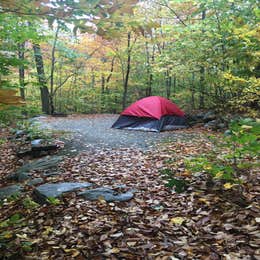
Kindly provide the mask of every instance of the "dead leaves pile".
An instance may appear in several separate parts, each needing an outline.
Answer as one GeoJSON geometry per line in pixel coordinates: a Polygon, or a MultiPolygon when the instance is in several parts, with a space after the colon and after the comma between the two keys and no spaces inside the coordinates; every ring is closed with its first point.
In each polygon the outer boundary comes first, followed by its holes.
{"type": "MultiPolygon", "coordinates": [[[[119,191],[136,190],[134,198],[128,202],[119,202],[107,203],[101,197],[99,201],[86,201],[72,193],[65,195],[61,200],[60,204],[39,206],[33,209],[24,209],[21,198],[14,202],[7,202],[2,205],[1,214],[1,221],[16,213],[22,214],[25,225],[13,227],[8,227],[9,233],[13,231],[11,240],[13,244],[10,250],[6,250],[4,254],[15,254],[12,250],[17,249],[15,253],[35,259],[158,259],[258,259],[260,253],[259,248],[259,207],[257,203],[257,197],[260,188],[256,185],[248,185],[248,207],[242,207],[207,187],[207,178],[202,174],[195,176],[185,170],[184,158],[211,149],[211,145],[202,138],[197,140],[175,142],[166,144],[161,148],[148,152],[130,149],[98,150],[83,153],[73,158],[67,158],[60,166],[63,174],[49,177],[45,180],[49,182],[70,181],[87,181],[93,183],[97,187],[111,187],[119,191]],[[186,192],[178,194],[165,186],[165,181],[159,171],[165,167],[170,167],[178,177],[189,180],[189,186],[186,192]],[[27,251],[19,249],[26,241],[30,246],[27,251]]],[[[26,191],[30,195],[31,190],[26,191]]]]}

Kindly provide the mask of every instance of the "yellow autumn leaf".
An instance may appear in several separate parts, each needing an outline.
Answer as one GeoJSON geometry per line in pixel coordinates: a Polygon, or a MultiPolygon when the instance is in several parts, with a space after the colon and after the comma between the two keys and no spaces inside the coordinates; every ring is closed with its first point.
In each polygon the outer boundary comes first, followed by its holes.
{"type": "Polygon", "coordinates": [[[11,238],[12,238],[13,234],[10,232],[8,232],[4,234],[4,238],[8,239],[11,238]]]}
{"type": "Polygon", "coordinates": [[[223,172],[222,171],[218,172],[215,176],[215,178],[221,178],[223,176],[223,172]]]}
{"type": "Polygon", "coordinates": [[[230,189],[235,185],[230,183],[229,183],[225,183],[224,186],[225,189],[230,189]]]}
{"type": "Polygon", "coordinates": [[[77,257],[80,253],[80,251],[76,249],[64,249],[64,252],[68,253],[72,253],[71,257],[77,257]]]}
{"type": "Polygon", "coordinates": [[[181,225],[184,221],[185,219],[181,217],[173,217],[175,218],[171,218],[170,222],[173,224],[181,225]]]}
{"type": "Polygon", "coordinates": [[[205,203],[206,205],[210,205],[209,201],[208,201],[204,198],[199,198],[198,200],[201,202],[205,203]]]}
{"type": "Polygon", "coordinates": [[[116,254],[114,253],[119,253],[120,251],[120,249],[118,248],[112,248],[110,252],[116,254]]]}
{"type": "Polygon", "coordinates": [[[211,170],[213,168],[209,165],[206,165],[202,167],[204,168],[202,169],[207,170],[211,170]]]}
{"type": "Polygon", "coordinates": [[[252,127],[253,126],[246,125],[242,125],[241,128],[247,130],[251,129],[252,127]]]}
{"type": "Polygon", "coordinates": [[[46,229],[42,234],[46,236],[48,236],[51,231],[52,233],[53,229],[51,226],[47,226],[49,227],[45,227],[46,229]]]}
{"type": "Polygon", "coordinates": [[[28,238],[27,234],[16,234],[16,236],[22,239],[28,239],[28,238]]]}
{"type": "Polygon", "coordinates": [[[107,250],[104,254],[104,255],[109,256],[112,254],[116,254],[120,252],[120,250],[121,249],[117,248],[113,247],[115,248],[111,248],[107,250]]]}

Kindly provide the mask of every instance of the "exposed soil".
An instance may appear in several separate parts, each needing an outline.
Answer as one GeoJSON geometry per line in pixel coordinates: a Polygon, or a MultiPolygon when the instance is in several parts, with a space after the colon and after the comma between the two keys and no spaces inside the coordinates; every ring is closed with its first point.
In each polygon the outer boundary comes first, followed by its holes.
{"type": "Polygon", "coordinates": [[[36,120],[40,122],[42,127],[57,130],[71,132],[71,146],[80,151],[104,148],[135,148],[143,150],[148,150],[155,145],[159,143],[171,141],[179,139],[180,140],[189,140],[192,138],[198,137],[199,134],[189,129],[185,130],[180,130],[157,133],[153,132],[147,132],[115,129],[111,128],[112,124],[117,120],[118,115],[105,114],[107,115],[79,115],[81,116],[74,115],[67,117],[62,117],[58,118],[54,117],[43,117],[36,120]]]}

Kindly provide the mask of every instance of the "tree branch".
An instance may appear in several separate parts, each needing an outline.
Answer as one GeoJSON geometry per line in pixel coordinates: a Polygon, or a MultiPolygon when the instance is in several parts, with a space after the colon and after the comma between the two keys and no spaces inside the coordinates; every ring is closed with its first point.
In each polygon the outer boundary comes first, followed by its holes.
{"type": "Polygon", "coordinates": [[[68,80],[70,78],[75,75],[77,74],[75,73],[71,73],[73,74],[68,75],[63,82],[62,82],[57,86],[53,92],[53,96],[56,94],[57,90],[61,88],[68,80]]]}
{"type": "Polygon", "coordinates": [[[185,26],[187,26],[187,25],[182,19],[176,12],[176,11],[171,8],[167,3],[168,2],[164,0],[164,3],[160,3],[158,2],[156,3],[167,8],[172,12],[181,23],[185,26]]]}

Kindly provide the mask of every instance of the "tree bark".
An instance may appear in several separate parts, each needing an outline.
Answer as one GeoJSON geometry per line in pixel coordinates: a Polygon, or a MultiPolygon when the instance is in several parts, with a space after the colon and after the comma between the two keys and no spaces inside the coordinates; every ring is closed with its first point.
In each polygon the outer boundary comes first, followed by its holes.
{"type": "Polygon", "coordinates": [[[104,94],[105,92],[105,78],[104,74],[102,74],[101,79],[101,93],[104,94]]]}
{"type": "Polygon", "coordinates": [[[25,42],[19,44],[18,57],[19,59],[22,63],[19,67],[19,77],[20,91],[20,95],[23,100],[25,100],[25,72],[23,62],[24,62],[25,58],[24,52],[25,48],[25,42]]]}
{"type": "Polygon", "coordinates": [[[128,84],[129,77],[131,66],[131,50],[130,46],[131,40],[131,34],[132,33],[128,32],[127,37],[127,63],[126,74],[124,83],[124,87],[122,104],[123,109],[125,109],[126,105],[127,98],[128,84]]]}
{"type": "Polygon", "coordinates": [[[59,23],[58,21],[57,30],[56,28],[55,36],[52,49],[51,58],[51,65],[50,82],[50,93],[49,97],[50,107],[50,113],[53,114],[55,110],[54,103],[54,78],[55,60],[55,54],[57,41],[58,37],[59,30],[60,28],[59,23]]]}
{"type": "Polygon", "coordinates": [[[147,81],[146,86],[147,84],[146,91],[146,96],[151,96],[152,90],[152,85],[153,75],[151,73],[150,56],[149,50],[148,47],[148,43],[146,40],[145,45],[146,49],[146,53],[147,69],[147,81]]]}
{"type": "Polygon", "coordinates": [[[106,79],[105,86],[107,92],[108,90],[108,83],[109,83],[112,76],[114,70],[114,66],[115,56],[112,58],[111,65],[110,73],[106,79]]]}
{"type": "Polygon", "coordinates": [[[47,114],[50,114],[49,92],[47,85],[47,82],[45,74],[44,67],[43,59],[40,46],[39,44],[33,44],[34,55],[36,66],[38,78],[38,83],[39,81],[41,95],[42,111],[47,114]]]}
{"type": "MultiPolygon", "coordinates": [[[[206,67],[202,66],[200,68],[200,85],[199,102],[199,108],[201,109],[205,107],[204,92],[205,94],[205,68],[206,67]]],[[[202,21],[205,20],[206,16],[206,12],[205,8],[202,12],[202,16],[201,19],[202,21]]],[[[204,33],[204,30],[201,32],[204,33]]]]}
{"type": "Polygon", "coordinates": [[[165,74],[166,78],[165,81],[166,79],[166,96],[169,100],[171,93],[172,77],[171,78],[169,70],[168,68],[165,74]]]}
{"type": "Polygon", "coordinates": [[[194,97],[195,93],[195,84],[194,86],[195,82],[195,74],[196,73],[192,72],[192,76],[190,88],[191,94],[191,108],[194,109],[195,109],[195,95],[194,97]]]}

